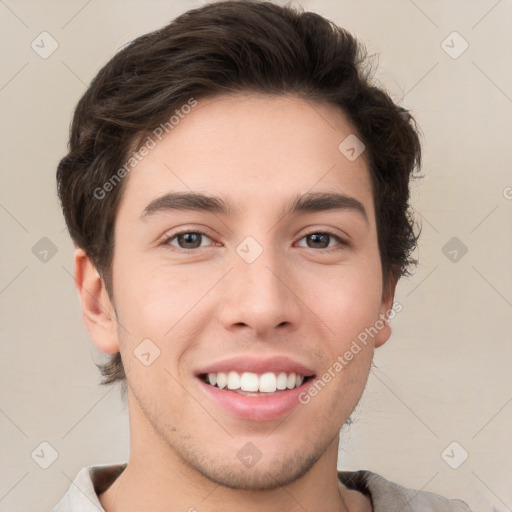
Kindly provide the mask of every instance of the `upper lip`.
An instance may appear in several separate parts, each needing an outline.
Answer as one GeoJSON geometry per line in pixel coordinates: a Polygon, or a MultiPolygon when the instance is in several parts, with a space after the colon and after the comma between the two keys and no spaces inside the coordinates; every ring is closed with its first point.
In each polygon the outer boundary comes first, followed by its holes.
{"type": "Polygon", "coordinates": [[[311,368],[286,356],[277,356],[262,358],[258,358],[248,355],[238,355],[238,356],[214,362],[195,371],[195,375],[223,372],[235,371],[239,373],[250,372],[261,374],[268,372],[272,372],[276,373],[283,372],[288,374],[292,373],[305,376],[312,376],[316,374],[311,368]]]}

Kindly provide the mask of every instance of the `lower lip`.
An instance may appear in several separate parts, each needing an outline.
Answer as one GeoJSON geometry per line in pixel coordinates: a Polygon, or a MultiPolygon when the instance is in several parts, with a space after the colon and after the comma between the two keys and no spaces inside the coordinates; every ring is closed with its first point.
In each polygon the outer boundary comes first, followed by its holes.
{"type": "Polygon", "coordinates": [[[268,396],[248,396],[237,393],[226,388],[222,389],[208,384],[198,378],[201,387],[209,398],[228,412],[241,419],[255,421],[269,421],[278,419],[288,414],[292,411],[300,404],[299,399],[299,395],[307,389],[314,379],[310,378],[300,386],[291,390],[284,390],[268,396]]]}

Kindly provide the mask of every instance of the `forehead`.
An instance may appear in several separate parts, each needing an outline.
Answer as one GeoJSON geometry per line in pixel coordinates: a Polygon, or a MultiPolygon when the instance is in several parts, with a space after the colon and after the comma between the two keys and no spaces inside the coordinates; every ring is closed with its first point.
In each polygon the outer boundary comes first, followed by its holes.
{"type": "Polygon", "coordinates": [[[229,94],[206,99],[198,99],[196,105],[173,118],[172,129],[159,140],[153,134],[149,135],[154,143],[146,154],[129,174],[119,212],[129,207],[129,211],[141,215],[149,202],[166,193],[173,192],[208,192],[227,199],[239,215],[252,205],[271,211],[275,207],[282,211],[282,203],[292,197],[310,192],[339,192],[355,197],[364,204],[369,216],[373,216],[370,178],[364,153],[353,161],[338,149],[343,140],[356,134],[345,114],[336,106],[307,101],[293,96],[273,96],[249,94],[229,94]]]}

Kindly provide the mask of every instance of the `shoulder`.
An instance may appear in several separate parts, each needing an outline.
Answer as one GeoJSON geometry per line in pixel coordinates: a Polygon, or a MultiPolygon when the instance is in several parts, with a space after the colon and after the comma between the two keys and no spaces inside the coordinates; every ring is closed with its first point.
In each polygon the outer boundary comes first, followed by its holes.
{"type": "Polygon", "coordinates": [[[449,499],[433,492],[411,489],[390,481],[378,474],[364,470],[359,471],[338,471],[338,478],[347,488],[357,490],[368,496],[371,500],[374,512],[394,512],[398,509],[402,512],[472,512],[464,501],[456,499],[449,499]]]}
{"type": "Polygon", "coordinates": [[[103,509],[97,496],[109,487],[117,477],[126,468],[126,463],[120,464],[107,464],[83,467],[78,473],[66,493],[58,503],[54,507],[51,512],[96,512],[104,510],[103,509]]]}

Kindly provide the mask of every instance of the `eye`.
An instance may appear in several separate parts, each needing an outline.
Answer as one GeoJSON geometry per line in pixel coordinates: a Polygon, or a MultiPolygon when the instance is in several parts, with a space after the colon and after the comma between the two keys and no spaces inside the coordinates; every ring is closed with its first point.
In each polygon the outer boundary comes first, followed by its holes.
{"type": "Polygon", "coordinates": [[[348,246],[348,243],[339,236],[333,233],[329,232],[311,232],[300,239],[302,240],[306,239],[306,247],[314,249],[322,249],[337,250],[336,245],[331,245],[331,241],[337,241],[339,246],[348,246]]]}
{"type": "Polygon", "coordinates": [[[163,245],[170,245],[174,247],[187,250],[187,249],[191,250],[200,248],[202,240],[205,238],[211,242],[213,240],[203,232],[197,231],[182,231],[184,232],[175,233],[166,237],[162,242],[163,245]],[[175,239],[177,243],[172,243],[175,239]]]}
{"type": "MultiPolygon", "coordinates": [[[[193,250],[211,245],[212,239],[204,233],[200,231],[183,231],[166,236],[161,244],[174,247],[185,250],[193,250]],[[205,245],[201,245],[205,240],[211,242],[205,245]]],[[[338,250],[349,244],[337,234],[327,231],[315,231],[303,236],[299,241],[306,240],[306,247],[312,249],[326,249],[328,253],[333,250],[338,250]]],[[[299,243],[299,246],[305,246],[299,243]]]]}

